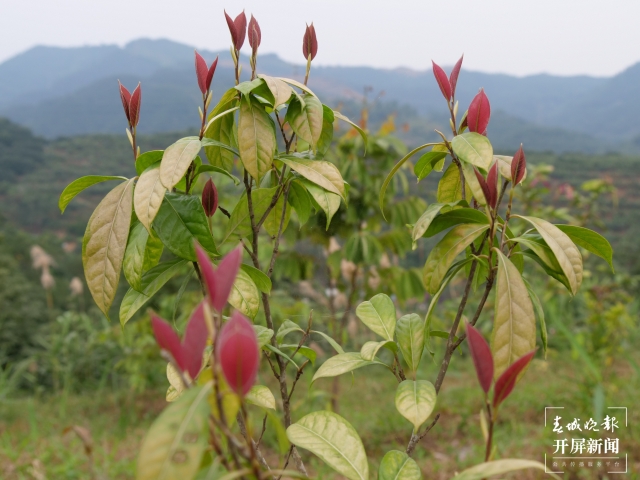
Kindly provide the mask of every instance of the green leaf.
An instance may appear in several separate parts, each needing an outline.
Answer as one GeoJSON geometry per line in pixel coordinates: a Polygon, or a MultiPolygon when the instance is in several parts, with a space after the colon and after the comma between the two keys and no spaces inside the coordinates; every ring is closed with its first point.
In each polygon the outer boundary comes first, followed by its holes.
{"type": "Polygon", "coordinates": [[[300,226],[301,227],[306,224],[310,216],[312,204],[308,193],[305,187],[298,181],[295,180],[290,182],[289,189],[288,202],[293,207],[296,212],[300,226]]]}
{"type": "Polygon", "coordinates": [[[540,332],[544,355],[546,359],[548,344],[548,338],[544,310],[542,305],[537,295],[530,284],[527,280],[523,278],[525,284],[529,295],[533,305],[536,317],[539,322],[540,326],[540,332]]]}
{"type": "Polygon", "coordinates": [[[276,337],[277,343],[280,344],[282,343],[286,335],[293,332],[299,332],[304,333],[304,330],[297,324],[287,319],[282,323],[277,332],[276,337]]]}
{"type": "Polygon", "coordinates": [[[458,202],[451,204],[431,203],[425,211],[414,225],[412,231],[412,238],[413,244],[412,248],[415,250],[417,246],[417,240],[422,237],[429,227],[432,222],[440,212],[441,209],[446,205],[451,206],[455,206],[458,202]]]}
{"type": "Polygon", "coordinates": [[[415,148],[402,158],[397,163],[392,169],[387,176],[384,181],[381,188],[380,195],[379,204],[382,215],[386,219],[384,212],[384,199],[386,191],[392,179],[397,172],[408,159],[418,152],[430,146],[435,145],[432,143],[428,143],[415,148]]]}
{"type": "Polygon", "coordinates": [[[420,316],[414,313],[405,315],[398,319],[396,327],[397,340],[404,359],[410,370],[417,371],[422,355],[424,349],[425,339],[424,332],[425,328],[424,323],[420,316]]]}
{"type": "Polygon", "coordinates": [[[244,269],[240,269],[235,280],[228,300],[229,304],[249,318],[253,320],[259,311],[260,301],[260,293],[258,288],[252,279],[244,269]]]}
{"type": "Polygon", "coordinates": [[[142,274],[146,271],[158,264],[163,250],[163,245],[160,239],[154,234],[150,235],[144,226],[140,222],[136,222],[130,231],[123,263],[123,269],[125,277],[130,286],[136,290],[140,290],[142,274]]]}
{"type": "Polygon", "coordinates": [[[249,102],[241,101],[238,126],[238,143],[241,160],[248,173],[260,184],[263,177],[271,168],[276,148],[276,142],[273,122],[260,103],[252,97],[249,102]]]}
{"type": "MultiPolygon", "coordinates": [[[[239,156],[239,151],[233,147],[217,140],[205,137],[201,141],[203,147],[218,147],[231,153],[236,156],[239,156]]],[[[240,107],[237,107],[229,111],[234,111],[240,107]]]]}
{"type": "Polygon", "coordinates": [[[160,180],[165,187],[170,191],[183,178],[187,170],[198,154],[202,146],[201,141],[196,137],[187,137],[177,141],[165,150],[160,165],[160,180]]]}
{"type": "Polygon", "coordinates": [[[165,262],[159,264],[143,274],[140,285],[140,292],[131,288],[127,291],[121,303],[119,315],[121,325],[124,326],[140,308],[158,292],[170,279],[183,270],[183,267],[187,264],[186,260],[178,258],[165,262]]]}
{"type": "Polygon", "coordinates": [[[426,153],[422,155],[414,167],[414,172],[417,177],[418,181],[419,181],[425,178],[433,171],[435,166],[443,159],[447,156],[447,152],[432,151],[426,153]]]}
{"type": "Polygon", "coordinates": [[[433,294],[437,292],[449,268],[452,264],[457,256],[465,250],[471,243],[488,229],[489,225],[475,224],[463,224],[455,227],[449,231],[431,251],[426,261],[423,271],[423,280],[426,288],[429,293],[433,294]]]}
{"type": "Polygon", "coordinates": [[[483,206],[486,205],[486,201],[484,193],[477,177],[475,173],[474,168],[471,164],[465,162],[461,162],[462,171],[465,179],[465,183],[471,193],[473,197],[478,203],[478,204],[483,206]]]}
{"type": "Polygon", "coordinates": [[[422,475],[420,469],[417,463],[404,452],[393,450],[387,453],[383,458],[380,465],[378,475],[378,480],[422,480],[422,475]]]}
{"type": "MultiPolygon", "coordinates": [[[[247,196],[243,195],[236,205],[227,224],[224,237],[221,243],[225,243],[232,235],[244,238],[252,238],[251,224],[247,196]]],[[[260,220],[266,211],[279,187],[271,188],[259,188],[251,191],[254,217],[256,223],[260,220]]]]}
{"type": "Polygon", "coordinates": [[[233,181],[235,185],[239,185],[240,179],[230,173],[223,168],[213,165],[208,165],[204,164],[199,166],[196,172],[197,176],[203,173],[208,172],[219,173],[225,175],[233,181]]]}
{"type": "MultiPolygon", "coordinates": [[[[437,193],[437,203],[450,203],[462,200],[462,183],[458,168],[455,164],[451,163],[444,173],[438,184],[437,193]]],[[[472,192],[467,184],[465,193],[468,200],[472,194],[472,192]]]]}
{"type": "Polygon", "coordinates": [[[334,349],[339,354],[343,354],[345,353],[342,347],[332,338],[323,332],[319,331],[311,330],[311,333],[315,333],[323,337],[334,349]]]}
{"type": "Polygon", "coordinates": [[[136,158],[135,165],[136,171],[138,175],[141,175],[147,168],[156,163],[160,162],[164,154],[164,150],[155,150],[153,151],[149,151],[141,154],[136,158]]]}
{"type": "Polygon", "coordinates": [[[534,226],[550,248],[554,254],[563,272],[567,278],[571,287],[572,295],[576,294],[581,284],[583,274],[582,257],[578,249],[569,236],[554,225],[545,220],[533,217],[514,215],[514,217],[522,218],[534,226]]]}
{"type": "Polygon", "coordinates": [[[207,219],[199,197],[191,195],[183,195],[175,193],[167,192],[153,224],[155,230],[164,244],[171,252],[180,257],[192,261],[196,261],[194,242],[196,241],[207,251],[215,256],[219,255],[208,225],[207,219]]]}
{"type": "Polygon", "coordinates": [[[614,268],[612,262],[613,258],[613,250],[606,238],[596,232],[586,228],[568,225],[556,225],[556,227],[567,235],[575,244],[604,259],[610,266],[613,272],[614,268]]]}
{"type": "Polygon", "coordinates": [[[365,450],[361,440],[356,431],[348,421],[333,412],[325,411],[318,411],[306,415],[287,429],[287,436],[291,443],[299,447],[309,450],[340,474],[350,480],[369,480],[369,468],[365,450]]]}
{"type": "Polygon", "coordinates": [[[270,294],[272,286],[272,283],[270,278],[260,270],[246,264],[241,264],[241,268],[253,281],[258,289],[263,293],[270,294]]]}
{"type": "Polygon", "coordinates": [[[330,358],[321,365],[312,378],[312,383],[320,378],[335,377],[360,368],[371,365],[385,365],[381,362],[377,361],[370,361],[364,360],[359,352],[351,352],[340,354],[330,358]]]}
{"type": "Polygon", "coordinates": [[[293,130],[298,136],[309,144],[313,150],[316,150],[316,146],[322,132],[323,124],[323,108],[321,103],[317,97],[308,94],[301,96],[297,95],[290,103],[286,114],[285,121],[288,122],[293,130]]]}
{"type": "Polygon", "coordinates": [[[456,475],[452,480],[479,480],[487,478],[494,475],[502,475],[509,472],[531,468],[535,468],[543,471],[557,480],[561,480],[557,475],[547,472],[545,465],[536,461],[517,459],[502,459],[499,460],[483,463],[470,468],[456,475]]]}
{"type": "Polygon", "coordinates": [[[261,349],[264,346],[269,343],[274,334],[274,330],[258,325],[254,325],[254,329],[256,333],[258,344],[261,349]]]}
{"type": "Polygon", "coordinates": [[[136,480],[184,479],[193,478],[199,470],[201,459],[208,445],[208,423],[209,407],[207,401],[207,397],[211,389],[210,384],[204,387],[196,387],[185,391],[178,400],[168,406],[153,424],[147,433],[143,441],[138,458],[136,480]]]}
{"type": "Polygon", "coordinates": [[[108,193],[95,209],[88,222],[82,244],[82,259],[87,285],[99,309],[108,317],[108,313],[115,297],[118,284],[130,228],[133,197],[133,179],[120,184],[108,193]]]}
{"type": "Polygon", "coordinates": [[[414,425],[414,434],[418,431],[420,427],[429,417],[435,407],[437,397],[435,388],[431,382],[424,380],[412,381],[414,380],[405,380],[398,385],[395,397],[395,405],[400,414],[414,425]]]}
{"type": "Polygon", "coordinates": [[[357,124],[352,121],[347,117],[341,113],[333,110],[334,117],[339,119],[347,123],[353,127],[360,135],[364,141],[365,149],[366,151],[366,146],[368,137],[367,133],[357,124]]]}
{"type": "Polygon", "coordinates": [[[242,82],[235,86],[235,89],[243,94],[243,99],[248,100],[249,94],[259,87],[265,84],[264,80],[261,78],[256,78],[249,81],[242,82]]]}
{"type": "Polygon", "coordinates": [[[317,97],[311,90],[310,88],[305,85],[304,84],[292,79],[283,77],[277,77],[278,79],[283,81],[290,85],[292,85],[300,89],[309,94],[317,97]]]}
{"type": "Polygon", "coordinates": [[[387,340],[393,341],[396,324],[396,313],[394,304],[390,297],[383,293],[373,296],[369,301],[362,302],[356,309],[356,314],[361,321],[370,329],[375,333],[387,340]]]}
{"type": "Polygon", "coordinates": [[[340,207],[341,199],[339,195],[330,192],[306,180],[302,180],[302,183],[310,195],[317,206],[325,213],[326,219],[326,229],[328,230],[330,224],[333,217],[340,207]]]}
{"type": "Polygon", "coordinates": [[[287,229],[291,214],[291,208],[288,202],[285,204],[284,194],[281,194],[278,199],[275,206],[269,212],[263,224],[263,226],[267,233],[272,237],[278,236],[280,232],[280,225],[282,221],[282,233],[287,229]],[[284,218],[283,215],[283,209],[284,211],[284,218]]]}
{"type": "Polygon", "coordinates": [[[397,351],[397,346],[395,342],[388,340],[384,340],[379,342],[373,341],[369,341],[365,343],[361,349],[360,354],[364,360],[372,361],[376,359],[375,358],[379,350],[384,347],[392,351],[397,351]]]}
{"type": "Polygon", "coordinates": [[[451,143],[452,149],[459,159],[486,171],[489,169],[493,159],[493,149],[491,144],[487,137],[474,132],[468,132],[454,137],[451,143]]]}
{"type": "Polygon", "coordinates": [[[496,281],[496,293],[494,321],[491,343],[494,361],[495,373],[495,378],[499,377],[505,370],[519,358],[535,349],[536,337],[535,317],[532,304],[525,284],[518,270],[508,258],[498,249],[493,248],[498,258],[498,267],[496,281]]]}
{"type": "Polygon", "coordinates": [[[562,270],[554,254],[541,236],[527,234],[520,237],[511,238],[510,241],[517,243],[532,250],[547,267],[555,272],[562,274],[562,270]]]}
{"type": "Polygon", "coordinates": [[[234,88],[230,88],[222,97],[218,105],[214,108],[209,116],[209,121],[205,133],[204,139],[211,139],[220,142],[220,145],[209,146],[205,145],[205,152],[211,165],[222,168],[227,171],[232,171],[234,160],[234,153],[220,146],[221,145],[236,146],[237,142],[234,130],[235,124],[235,115],[226,115],[218,116],[222,113],[236,107],[238,103],[238,91],[234,88]]]}
{"type": "Polygon", "coordinates": [[[259,74],[258,77],[264,80],[264,81],[274,98],[273,107],[276,108],[281,105],[287,102],[293,93],[293,91],[289,85],[278,78],[267,76],[268,75],[259,74]]]}
{"type": "Polygon", "coordinates": [[[314,365],[317,357],[316,351],[309,347],[304,346],[300,346],[296,344],[287,344],[283,345],[279,345],[281,349],[290,349],[294,351],[297,350],[297,354],[301,355],[305,357],[310,360],[311,364],[314,365]]]}
{"type": "Polygon", "coordinates": [[[160,179],[160,168],[157,166],[145,170],[139,178],[134,191],[134,209],[139,220],[150,233],[152,224],[162,204],[166,190],[160,179]]]}
{"type": "Polygon", "coordinates": [[[319,155],[324,155],[331,145],[333,139],[334,131],[334,126],[335,116],[333,110],[325,105],[322,105],[323,110],[323,114],[322,131],[320,137],[317,142],[316,148],[319,155]]]}
{"type": "Polygon", "coordinates": [[[276,410],[276,402],[275,398],[273,394],[268,387],[261,385],[254,385],[245,396],[245,400],[249,403],[257,406],[263,408],[267,409],[276,410]]]}
{"type": "Polygon", "coordinates": [[[273,352],[282,357],[292,364],[297,370],[299,367],[293,359],[292,359],[286,354],[279,349],[275,347],[270,344],[265,344],[264,347],[268,350],[273,352]]]}
{"type": "Polygon", "coordinates": [[[74,181],[65,188],[61,194],[59,200],[59,207],[62,214],[70,202],[74,197],[85,189],[91,186],[105,181],[116,180],[129,180],[125,177],[115,176],[105,176],[92,175],[79,178],[74,181]]]}
{"type": "MultiPolygon", "coordinates": [[[[499,171],[502,177],[507,181],[511,181],[511,165],[513,157],[512,156],[494,155],[494,159],[498,164],[499,171]]],[[[527,173],[525,168],[525,172],[522,180],[524,181],[527,177],[527,173]]]]}
{"type": "Polygon", "coordinates": [[[462,224],[468,224],[472,223],[479,224],[489,224],[489,221],[486,215],[481,211],[470,208],[457,208],[441,214],[433,220],[423,235],[425,237],[431,237],[451,227],[462,224]]]}
{"type": "Polygon", "coordinates": [[[571,287],[567,278],[563,272],[551,269],[533,250],[522,250],[519,256],[513,254],[512,259],[514,260],[519,257],[527,257],[531,258],[542,267],[546,274],[560,283],[571,293],[572,292],[571,287]]]}
{"type": "Polygon", "coordinates": [[[311,182],[328,191],[338,195],[345,199],[345,194],[344,181],[337,167],[331,163],[326,161],[311,160],[291,155],[281,155],[277,158],[292,169],[311,182]]]}

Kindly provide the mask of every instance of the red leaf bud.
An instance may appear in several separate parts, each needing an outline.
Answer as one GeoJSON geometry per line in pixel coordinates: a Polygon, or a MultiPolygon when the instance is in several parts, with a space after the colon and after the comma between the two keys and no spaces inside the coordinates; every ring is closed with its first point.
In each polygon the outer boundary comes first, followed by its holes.
{"type": "Polygon", "coordinates": [[[136,127],[139,121],[140,110],[141,102],[141,85],[140,82],[133,92],[131,96],[129,108],[129,118],[132,129],[136,127]]]}
{"type": "Polygon", "coordinates": [[[475,133],[486,134],[486,130],[490,119],[490,103],[483,89],[480,89],[479,93],[474,98],[469,106],[467,118],[467,124],[470,131],[475,133]]]}
{"type": "Polygon", "coordinates": [[[311,25],[307,25],[305,33],[303,39],[303,54],[306,60],[308,60],[310,55],[312,61],[314,59],[317,53],[318,45],[315,29],[312,22],[311,25]]]}
{"type": "Polygon", "coordinates": [[[204,309],[205,305],[203,300],[198,306],[192,315],[187,325],[182,343],[182,353],[185,364],[185,367],[192,379],[195,379],[202,366],[203,355],[210,333],[206,323],[204,309]]]}
{"type": "Polygon", "coordinates": [[[206,183],[202,193],[202,204],[206,215],[209,217],[213,216],[217,209],[218,205],[218,193],[215,185],[210,178],[206,183]]]}
{"type": "Polygon", "coordinates": [[[526,160],[522,144],[518,150],[513,157],[511,165],[511,174],[513,186],[518,185],[522,180],[526,172],[526,160]]]}
{"type": "Polygon", "coordinates": [[[452,92],[451,85],[447,76],[443,69],[432,61],[433,67],[433,73],[443,95],[447,101],[450,101],[452,97],[452,92]]]}
{"type": "Polygon", "coordinates": [[[497,380],[495,386],[493,404],[494,408],[500,405],[511,393],[515,385],[518,375],[522,372],[532,359],[535,354],[536,350],[534,350],[517,359],[497,380]]]}
{"type": "Polygon", "coordinates": [[[209,68],[208,72],[207,73],[206,80],[205,85],[206,83],[206,91],[209,91],[211,87],[212,80],[217,66],[218,61],[218,57],[216,57],[216,58],[209,68]]]}
{"type": "Polygon", "coordinates": [[[494,372],[494,366],[492,354],[489,345],[479,332],[474,327],[467,323],[466,329],[469,347],[479,382],[485,393],[489,392],[493,378],[494,372]]]}
{"type": "Polygon", "coordinates": [[[196,243],[196,252],[200,268],[206,285],[208,290],[209,300],[214,308],[220,313],[226,304],[242,260],[242,246],[240,245],[229,253],[220,261],[217,270],[213,265],[204,249],[196,243]]]}
{"type": "Polygon", "coordinates": [[[253,52],[256,52],[261,42],[261,33],[260,26],[252,14],[248,27],[248,37],[249,43],[252,48],[253,52]]]}
{"type": "Polygon", "coordinates": [[[198,84],[199,87],[203,95],[208,91],[207,84],[206,86],[207,80],[208,70],[206,62],[202,56],[195,50],[195,66],[198,84]]]}
{"type": "Polygon", "coordinates": [[[478,170],[474,168],[474,172],[483,192],[485,199],[486,203],[490,205],[491,192],[489,187],[486,181],[482,175],[478,170]]]}
{"type": "Polygon", "coordinates": [[[455,94],[457,82],[461,67],[463,60],[464,55],[463,54],[453,68],[450,75],[449,80],[451,86],[452,96],[453,97],[455,97],[455,94]]]}
{"type": "Polygon", "coordinates": [[[152,313],[152,326],[156,340],[156,341],[162,350],[169,352],[180,369],[184,371],[186,368],[186,363],[183,356],[182,347],[177,333],[175,332],[170,324],[156,315],[152,313]]]}
{"type": "Polygon", "coordinates": [[[250,321],[236,310],[229,321],[222,327],[217,341],[216,352],[217,361],[229,386],[239,395],[245,395],[255,383],[259,365],[260,353],[254,328],[250,321]]]}
{"type": "Polygon", "coordinates": [[[129,91],[121,84],[118,79],[119,89],[120,95],[125,114],[129,123],[130,123],[130,111],[129,113],[130,105],[131,95],[129,91]]]}
{"type": "Polygon", "coordinates": [[[490,206],[495,209],[497,204],[498,196],[498,165],[497,160],[490,169],[487,176],[487,184],[490,194],[490,198],[487,198],[487,201],[490,206]]]}

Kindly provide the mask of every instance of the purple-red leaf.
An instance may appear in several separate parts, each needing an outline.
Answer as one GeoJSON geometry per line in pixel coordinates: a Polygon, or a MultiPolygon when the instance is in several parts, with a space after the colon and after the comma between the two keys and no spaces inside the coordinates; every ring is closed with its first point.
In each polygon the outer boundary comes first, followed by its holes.
{"type": "Polygon", "coordinates": [[[259,365],[260,353],[254,328],[250,321],[240,313],[235,311],[230,319],[222,328],[218,337],[216,351],[217,361],[229,386],[239,395],[245,395],[251,388],[255,382],[259,365]]]}
{"type": "Polygon", "coordinates": [[[469,106],[467,118],[467,124],[470,131],[485,135],[490,117],[490,103],[483,89],[480,89],[479,93],[474,98],[469,106]]]}
{"type": "Polygon", "coordinates": [[[490,204],[491,192],[488,185],[486,181],[482,175],[478,170],[474,168],[474,172],[484,194],[485,198],[487,204],[490,204]]]}
{"type": "Polygon", "coordinates": [[[207,84],[207,80],[208,70],[206,62],[202,56],[195,50],[195,66],[198,84],[199,87],[203,95],[208,91],[207,84]]]}
{"type": "Polygon", "coordinates": [[[452,90],[451,85],[449,79],[443,69],[432,61],[433,67],[433,72],[436,80],[443,95],[447,101],[450,101],[452,97],[452,90]]]}
{"type": "Polygon", "coordinates": [[[308,60],[310,55],[312,61],[314,59],[317,53],[318,45],[315,29],[312,22],[311,25],[307,25],[305,33],[303,39],[303,54],[306,60],[308,60]]]}
{"type": "Polygon", "coordinates": [[[152,326],[156,340],[161,349],[166,351],[171,354],[174,360],[180,369],[184,371],[186,368],[186,363],[183,355],[182,348],[178,334],[175,332],[170,324],[156,315],[152,313],[152,326]]]}
{"type": "Polygon", "coordinates": [[[202,204],[206,215],[209,217],[213,216],[217,209],[218,205],[218,193],[214,183],[210,178],[206,183],[202,193],[202,204]]]}
{"type": "Polygon", "coordinates": [[[187,325],[182,343],[182,353],[185,364],[185,367],[192,379],[195,379],[202,366],[203,355],[210,333],[205,320],[205,312],[204,314],[205,300],[198,305],[198,306],[192,315],[187,325]]]}
{"type": "Polygon", "coordinates": [[[463,60],[464,55],[463,54],[453,68],[450,75],[449,80],[450,86],[451,84],[452,97],[455,97],[455,94],[457,83],[458,78],[463,60]]]}
{"type": "Polygon", "coordinates": [[[135,128],[139,121],[141,101],[141,84],[139,83],[133,92],[131,96],[129,108],[129,120],[132,127],[135,128]]]}
{"type": "Polygon", "coordinates": [[[495,386],[493,404],[494,408],[500,405],[511,393],[515,385],[518,375],[523,371],[533,358],[537,350],[534,350],[517,359],[497,380],[495,386]]]}
{"type": "Polygon", "coordinates": [[[522,145],[521,143],[520,147],[513,157],[511,165],[511,174],[513,185],[514,186],[518,185],[522,180],[525,174],[526,170],[526,160],[522,145]]]}
{"type": "Polygon", "coordinates": [[[130,112],[129,112],[131,96],[130,92],[121,84],[118,79],[119,89],[121,99],[125,114],[130,124],[130,112]]]}
{"type": "Polygon", "coordinates": [[[479,332],[468,323],[466,327],[469,347],[479,381],[481,386],[485,393],[489,393],[494,373],[494,363],[489,345],[479,332]]]}
{"type": "Polygon", "coordinates": [[[490,198],[487,198],[487,201],[490,206],[495,209],[497,204],[498,196],[498,165],[497,160],[490,169],[487,176],[487,184],[490,194],[490,198]]]}
{"type": "Polygon", "coordinates": [[[220,313],[226,304],[242,260],[242,246],[240,245],[229,253],[220,261],[217,270],[212,264],[206,252],[196,243],[196,252],[199,264],[205,283],[207,287],[210,301],[213,307],[220,313]]]}
{"type": "Polygon", "coordinates": [[[231,35],[234,48],[239,51],[244,43],[246,32],[246,16],[244,11],[240,14],[233,21],[231,18],[225,11],[225,16],[231,35]]]}
{"type": "Polygon", "coordinates": [[[206,92],[207,90],[208,92],[211,87],[212,80],[217,66],[218,61],[218,57],[216,57],[216,58],[209,68],[208,72],[207,73],[206,80],[205,85],[206,83],[206,92]]]}
{"type": "Polygon", "coordinates": [[[248,37],[249,43],[252,48],[253,52],[256,52],[261,42],[261,31],[258,23],[252,14],[248,27],[248,37]]]}

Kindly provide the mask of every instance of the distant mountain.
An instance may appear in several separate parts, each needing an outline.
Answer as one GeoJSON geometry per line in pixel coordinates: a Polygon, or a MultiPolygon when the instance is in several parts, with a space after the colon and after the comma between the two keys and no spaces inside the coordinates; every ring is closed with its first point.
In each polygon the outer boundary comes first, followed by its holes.
{"type": "MultiPolygon", "coordinates": [[[[142,133],[166,132],[197,126],[199,95],[193,70],[193,48],[167,40],[139,39],[122,48],[112,45],[70,48],[36,47],[0,64],[0,115],[32,129],[35,133],[49,138],[90,133],[121,133],[124,126],[117,90],[117,78],[129,87],[134,87],[139,79],[143,84],[142,133]]],[[[547,75],[520,77],[463,70],[457,89],[462,111],[481,86],[491,99],[494,119],[490,126],[493,141],[508,148],[525,139],[527,145],[540,150],[591,152],[613,150],[639,150],[640,123],[634,119],[640,107],[640,63],[611,78],[597,78],[585,76],[562,77],[547,75]]],[[[417,133],[430,132],[434,124],[446,123],[444,102],[430,71],[416,71],[405,69],[377,69],[369,67],[313,67],[309,86],[333,106],[344,102],[356,105],[362,101],[365,87],[372,87],[372,97],[384,92],[376,107],[386,111],[393,105],[398,111],[398,122],[409,123],[413,131],[405,136],[409,140],[415,139],[417,133]]],[[[263,73],[300,79],[304,73],[304,66],[284,62],[274,54],[261,54],[258,60],[258,69],[263,73]]],[[[214,83],[214,91],[218,96],[233,83],[232,65],[228,52],[206,52],[201,52],[209,62],[218,54],[220,60],[214,83]]]]}

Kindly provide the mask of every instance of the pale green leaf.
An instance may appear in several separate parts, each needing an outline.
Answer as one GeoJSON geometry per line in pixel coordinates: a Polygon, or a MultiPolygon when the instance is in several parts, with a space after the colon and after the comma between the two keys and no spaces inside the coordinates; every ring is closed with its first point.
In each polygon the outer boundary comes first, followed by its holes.
{"type": "Polygon", "coordinates": [[[323,125],[323,108],[321,103],[316,96],[306,95],[300,96],[296,95],[289,105],[285,119],[297,135],[311,146],[311,148],[315,151],[317,143],[321,136],[323,125]]]}
{"type": "Polygon", "coordinates": [[[556,227],[566,234],[575,244],[604,259],[611,267],[613,272],[613,250],[606,238],[596,232],[589,229],[577,226],[567,225],[556,225],[556,227]]]}
{"type": "Polygon", "coordinates": [[[334,349],[338,354],[342,354],[345,353],[342,347],[332,338],[323,332],[319,331],[311,330],[311,333],[315,333],[323,337],[334,349]]]}
{"type": "Polygon", "coordinates": [[[414,425],[414,433],[417,432],[421,425],[428,419],[436,405],[436,393],[435,388],[431,382],[424,380],[405,380],[398,385],[395,397],[395,405],[400,414],[414,425]]]}
{"type": "Polygon", "coordinates": [[[87,285],[99,309],[107,316],[116,294],[129,233],[131,218],[133,198],[133,179],[122,183],[109,192],[95,209],[88,222],[82,244],[82,259],[87,285]]]}
{"type": "Polygon", "coordinates": [[[306,180],[301,180],[316,205],[325,213],[326,219],[326,229],[328,230],[330,224],[333,217],[340,207],[341,201],[341,197],[338,195],[330,192],[306,180]]]}
{"type": "Polygon", "coordinates": [[[136,157],[135,166],[137,174],[140,175],[149,167],[154,164],[160,162],[164,154],[164,150],[156,150],[152,151],[144,152],[136,157]]]}
{"type": "Polygon", "coordinates": [[[228,301],[230,305],[251,319],[255,318],[258,312],[260,304],[260,293],[258,288],[250,276],[242,269],[240,269],[235,279],[228,301]]]}
{"type": "Polygon", "coordinates": [[[276,148],[276,142],[273,122],[260,103],[253,97],[249,102],[241,101],[238,128],[238,142],[240,157],[246,170],[256,181],[259,186],[263,177],[271,168],[276,148]]]}
{"type": "Polygon", "coordinates": [[[304,333],[304,330],[297,324],[287,319],[282,323],[277,332],[276,336],[277,344],[281,344],[287,335],[293,332],[299,332],[304,333]]]}
{"type": "Polygon", "coordinates": [[[135,187],[134,194],[134,209],[139,220],[150,233],[152,227],[152,223],[156,216],[162,204],[166,190],[160,179],[160,167],[146,169],[139,178],[135,187]]]}
{"type": "Polygon", "coordinates": [[[473,132],[468,132],[454,137],[451,143],[454,152],[460,160],[475,166],[486,171],[489,169],[493,159],[493,149],[490,142],[486,136],[473,132]]]}
{"type": "Polygon", "coordinates": [[[424,349],[425,339],[425,326],[423,321],[419,315],[414,313],[402,316],[397,322],[396,329],[397,341],[404,359],[411,371],[417,371],[422,355],[424,349]]]}
{"type": "Polygon", "coordinates": [[[241,268],[253,281],[260,291],[267,294],[270,294],[272,286],[272,283],[270,278],[260,270],[246,264],[241,264],[241,268]]]}
{"type": "Polygon", "coordinates": [[[168,190],[172,190],[175,185],[179,183],[198,154],[202,146],[201,141],[196,137],[187,137],[177,141],[165,150],[160,165],[160,181],[168,190]]]}
{"type": "Polygon", "coordinates": [[[333,110],[334,117],[339,119],[349,124],[359,133],[363,140],[365,145],[365,151],[368,137],[367,133],[357,124],[352,121],[347,117],[341,113],[333,110]]]}
{"type": "Polygon", "coordinates": [[[396,313],[394,304],[390,297],[383,293],[373,296],[369,301],[362,302],[356,309],[356,314],[361,321],[370,329],[375,333],[387,340],[393,341],[396,324],[396,313]]]}
{"type": "Polygon", "coordinates": [[[354,428],[342,417],[332,412],[326,411],[319,411],[306,415],[287,429],[287,437],[294,445],[311,451],[328,465],[349,480],[369,480],[369,468],[365,450],[361,440],[354,428]]]}
{"type": "Polygon", "coordinates": [[[365,360],[372,361],[374,360],[379,350],[384,347],[392,351],[397,351],[397,345],[392,341],[388,340],[384,340],[379,342],[373,341],[369,341],[365,343],[361,349],[360,353],[361,357],[365,360]]]}
{"type": "Polygon", "coordinates": [[[136,290],[140,290],[142,274],[156,265],[159,261],[163,251],[163,245],[159,238],[154,233],[150,234],[140,222],[136,222],[130,230],[128,241],[123,262],[123,271],[126,279],[130,286],[136,290]]]}
{"type": "Polygon", "coordinates": [[[261,348],[269,343],[274,334],[274,330],[258,325],[254,325],[254,330],[255,330],[259,347],[261,348]]]}
{"type": "Polygon", "coordinates": [[[209,165],[205,164],[201,165],[197,168],[196,174],[197,176],[205,172],[210,173],[219,173],[224,175],[229,178],[233,181],[235,185],[239,185],[240,181],[237,177],[233,175],[223,168],[213,165],[209,165]]]}
{"type": "Polygon", "coordinates": [[[125,177],[115,176],[107,176],[92,175],[86,176],[77,179],[67,186],[63,191],[60,196],[58,205],[61,212],[63,214],[67,206],[74,197],[87,188],[101,182],[113,180],[129,180],[125,177]]]}
{"type": "MultiPolygon", "coordinates": [[[[445,203],[443,204],[457,202],[463,199],[462,192],[462,182],[458,168],[455,164],[451,163],[444,173],[438,184],[436,197],[438,203],[445,203]]],[[[471,190],[465,182],[466,187],[465,192],[466,199],[469,200],[472,194],[471,190]]]]}
{"type": "Polygon", "coordinates": [[[414,225],[412,231],[413,250],[417,247],[416,241],[422,237],[429,227],[431,223],[436,217],[444,206],[454,206],[458,204],[456,203],[448,204],[434,203],[429,205],[425,211],[414,225]]]}
{"type": "Polygon", "coordinates": [[[417,463],[404,452],[393,450],[386,453],[380,464],[378,475],[378,480],[422,480],[422,475],[420,469],[417,463]]]}
{"type": "MultiPolygon", "coordinates": [[[[224,237],[221,243],[225,243],[233,236],[237,236],[243,238],[252,238],[252,234],[250,215],[247,196],[243,195],[236,205],[227,224],[224,237]]],[[[274,195],[279,191],[277,186],[272,188],[259,188],[251,191],[252,204],[254,215],[254,221],[257,223],[262,217],[271,203],[274,195]]]]}
{"type": "Polygon", "coordinates": [[[268,88],[271,92],[274,98],[273,107],[276,108],[281,105],[287,102],[293,93],[293,91],[290,86],[279,78],[267,76],[268,75],[259,74],[258,77],[264,80],[268,88]]]}
{"type": "Polygon", "coordinates": [[[312,160],[289,155],[282,155],[277,158],[287,165],[292,169],[311,182],[328,191],[341,196],[343,199],[345,196],[344,180],[337,167],[331,163],[326,161],[312,160]]]}
{"type": "Polygon", "coordinates": [[[275,398],[273,394],[268,387],[261,385],[254,385],[244,397],[247,402],[254,405],[267,409],[276,410],[276,402],[275,398]]]}
{"type": "Polygon", "coordinates": [[[515,471],[532,468],[539,469],[557,480],[561,478],[552,473],[547,472],[545,465],[539,462],[535,461],[519,459],[502,459],[480,464],[463,471],[455,476],[452,480],[481,480],[496,475],[503,475],[510,472],[515,471]]]}
{"type": "Polygon", "coordinates": [[[493,248],[498,258],[498,268],[496,280],[496,293],[494,321],[491,342],[495,371],[495,378],[499,377],[504,371],[520,357],[532,351],[535,347],[536,340],[535,317],[532,303],[525,284],[518,270],[508,258],[498,249],[493,248]]]}
{"type": "Polygon", "coordinates": [[[308,193],[303,184],[295,180],[289,184],[289,190],[288,201],[296,212],[300,226],[301,227],[306,224],[310,216],[312,204],[308,193]]]}
{"type": "Polygon", "coordinates": [[[364,360],[359,352],[350,352],[348,353],[339,354],[330,358],[321,365],[312,378],[312,383],[320,378],[333,377],[341,375],[359,368],[371,365],[385,365],[377,361],[370,361],[364,360]]]}

